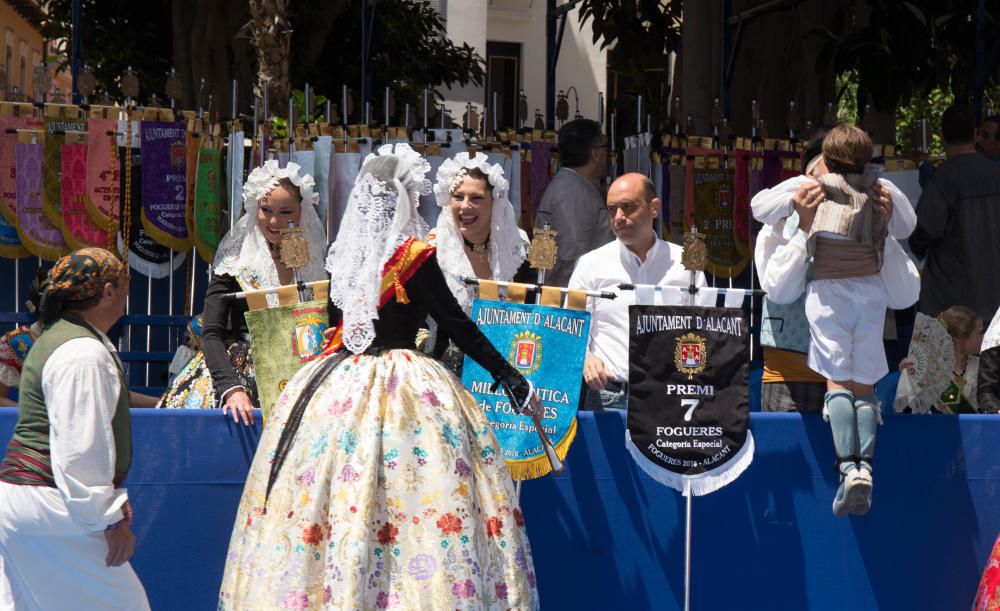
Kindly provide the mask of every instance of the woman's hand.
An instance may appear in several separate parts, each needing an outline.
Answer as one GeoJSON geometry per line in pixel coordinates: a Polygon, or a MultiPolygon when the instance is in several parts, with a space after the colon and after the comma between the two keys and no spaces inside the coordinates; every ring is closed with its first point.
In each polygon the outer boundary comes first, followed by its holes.
{"type": "Polygon", "coordinates": [[[524,410],[524,414],[532,418],[541,421],[544,415],[544,408],[540,400],[536,391],[530,396],[524,410]]]}
{"type": "Polygon", "coordinates": [[[874,207],[877,212],[884,217],[887,223],[891,217],[893,209],[893,204],[890,193],[885,187],[880,184],[876,184],[874,189],[875,197],[873,201],[874,207]]]}
{"type": "Polygon", "coordinates": [[[241,417],[244,425],[249,425],[254,423],[253,405],[247,393],[241,389],[237,389],[230,392],[225,396],[222,407],[224,416],[228,410],[232,410],[232,419],[237,423],[241,417]]]}
{"type": "Polygon", "coordinates": [[[813,181],[798,188],[792,199],[793,206],[799,217],[799,228],[804,232],[808,233],[810,229],[818,207],[821,202],[825,200],[825,194],[819,182],[813,181]]]}
{"type": "Polygon", "coordinates": [[[914,364],[913,360],[907,357],[900,362],[898,367],[900,371],[906,371],[912,375],[916,374],[915,364],[914,364]]]}

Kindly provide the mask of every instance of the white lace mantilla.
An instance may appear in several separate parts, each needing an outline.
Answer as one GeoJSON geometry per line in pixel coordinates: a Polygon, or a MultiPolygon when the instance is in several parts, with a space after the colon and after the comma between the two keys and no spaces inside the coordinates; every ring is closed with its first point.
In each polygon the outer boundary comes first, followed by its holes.
{"type": "Polygon", "coordinates": [[[331,273],[330,300],[343,312],[343,344],[355,354],[368,348],[375,337],[374,320],[378,319],[378,306],[382,268],[395,251],[409,238],[422,238],[428,229],[417,211],[420,195],[429,192],[430,184],[424,177],[430,168],[429,164],[406,143],[385,145],[366,158],[349,198],[348,207],[326,261],[326,269],[331,273]]]}
{"type": "Polygon", "coordinates": [[[463,237],[450,209],[451,195],[469,169],[478,168],[487,176],[492,189],[493,202],[490,222],[489,251],[489,260],[491,268],[491,280],[511,281],[527,255],[528,240],[525,232],[519,229],[513,207],[508,196],[509,183],[504,176],[501,164],[489,164],[486,154],[478,153],[473,157],[464,152],[443,162],[438,170],[434,190],[437,201],[442,210],[431,239],[437,248],[437,257],[449,287],[461,306],[469,313],[476,289],[463,283],[462,277],[476,277],[464,248],[463,237]]]}
{"type": "MultiPolygon", "coordinates": [[[[300,225],[303,229],[309,250],[309,262],[300,271],[301,281],[308,282],[325,279],[324,262],[324,253],[327,243],[326,232],[313,204],[319,199],[314,190],[315,184],[313,177],[307,174],[300,175],[300,166],[289,162],[283,169],[276,160],[270,160],[251,172],[243,188],[244,207],[245,213],[222,239],[213,262],[212,273],[229,275],[237,278],[244,289],[274,288],[280,285],[278,274],[267,240],[260,228],[257,219],[260,201],[266,198],[282,178],[287,178],[298,187],[302,197],[300,225]]],[[[277,295],[268,295],[269,306],[277,304],[277,295]]]]}

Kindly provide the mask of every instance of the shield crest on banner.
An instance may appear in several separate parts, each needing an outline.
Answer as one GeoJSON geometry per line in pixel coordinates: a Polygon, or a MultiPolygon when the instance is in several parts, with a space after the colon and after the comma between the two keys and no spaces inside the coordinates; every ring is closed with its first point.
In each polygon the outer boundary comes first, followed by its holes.
{"type": "Polygon", "coordinates": [[[328,315],[325,301],[310,301],[302,303],[248,311],[245,315],[253,348],[254,369],[261,409],[266,421],[283,388],[299,369],[320,354],[323,341],[323,335],[328,323],[328,315]]]}
{"type": "MultiPolygon", "coordinates": [[[[545,410],[541,425],[560,459],[564,459],[576,434],[576,418],[590,318],[589,312],[539,305],[474,299],[470,317],[501,354],[506,354],[508,361],[535,386],[545,410]]],[[[552,470],[531,417],[514,412],[507,397],[501,389],[493,390],[493,377],[471,358],[466,356],[462,371],[462,383],[469,390],[489,420],[513,479],[522,480],[542,477],[552,470]]]]}
{"type": "Polygon", "coordinates": [[[630,377],[627,422],[627,446],[636,463],[656,481],[681,491],[690,490],[693,495],[707,494],[731,482],[745,470],[753,458],[753,438],[749,430],[749,405],[747,385],[748,333],[745,313],[740,309],[688,306],[633,305],[629,307],[630,327],[630,377]]]}
{"type": "Polygon", "coordinates": [[[513,341],[508,359],[523,375],[528,375],[538,370],[541,364],[541,350],[542,346],[541,337],[527,330],[516,334],[513,341]]]}

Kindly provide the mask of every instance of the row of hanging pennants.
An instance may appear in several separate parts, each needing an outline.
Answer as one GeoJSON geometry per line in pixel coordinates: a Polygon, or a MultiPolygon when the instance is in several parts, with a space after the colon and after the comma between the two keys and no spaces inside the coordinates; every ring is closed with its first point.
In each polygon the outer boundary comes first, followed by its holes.
{"type": "MultiPolygon", "coordinates": [[[[410,142],[410,133],[404,128],[375,129],[364,126],[333,127],[317,123],[296,126],[293,138],[271,139],[267,128],[259,130],[259,140],[249,143],[239,121],[228,124],[228,138],[223,138],[223,124],[210,124],[192,112],[153,108],[129,110],[94,106],[85,111],[74,105],[46,105],[40,117],[34,105],[2,102],[0,112],[0,256],[16,259],[34,255],[50,262],[72,249],[89,246],[118,249],[135,271],[153,278],[165,277],[185,259],[171,255],[195,250],[209,264],[222,236],[242,212],[242,185],[246,171],[270,157],[297,163],[316,179],[320,216],[326,220],[329,236],[335,238],[353,183],[365,156],[381,142],[410,142]]],[[[422,141],[410,143],[432,163],[431,179],[442,161],[463,151],[477,149],[504,168],[511,185],[511,199],[524,227],[530,227],[544,188],[558,168],[554,133],[540,130],[503,133],[504,142],[469,145],[460,129],[442,129],[413,134],[422,141]]],[[[432,194],[421,199],[421,213],[432,226],[440,210],[432,194]]]]}
{"type": "MultiPolygon", "coordinates": [[[[228,138],[222,137],[224,126],[197,117],[195,112],[150,108],[126,111],[117,107],[46,105],[41,117],[33,105],[0,102],[0,257],[20,258],[32,255],[51,261],[70,250],[86,246],[117,247],[135,271],[153,278],[165,277],[185,259],[171,255],[195,250],[209,264],[223,234],[242,212],[242,185],[246,171],[270,157],[295,162],[314,176],[319,194],[319,215],[326,220],[329,238],[335,239],[353,181],[366,155],[381,142],[408,142],[431,162],[431,180],[444,160],[464,151],[479,151],[503,167],[510,184],[510,197],[522,227],[529,231],[546,186],[559,168],[556,132],[534,129],[498,133],[498,141],[470,145],[461,129],[440,129],[412,132],[404,128],[375,129],[360,124],[344,127],[318,123],[297,125],[292,138],[270,138],[268,128],[259,129],[257,141],[249,142],[239,121],[228,124],[228,138]]],[[[707,271],[720,278],[740,276],[752,256],[753,238],[757,228],[750,218],[749,201],[756,193],[798,173],[803,143],[785,140],[737,138],[733,149],[721,149],[709,138],[666,136],[661,144],[649,132],[625,138],[623,171],[638,171],[654,179],[663,209],[660,231],[665,239],[677,242],[692,225],[705,234],[709,252],[707,271]]],[[[420,213],[432,227],[440,211],[433,194],[421,198],[420,213]]],[[[885,158],[886,171],[910,170],[893,159],[892,146],[879,146],[876,155],[885,158]]],[[[612,179],[618,174],[617,162],[612,161],[612,179]]]]}
{"type": "Polygon", "coordinates": [[[91,107],[87,114],[75,106],[47,105],[41,117],[30,104],[0,103],[0,256],[20,258],[32,255],[51,261],[72,249],[94,246],[120,250],[136,271],[152,277],[164,277],[184,259],[170,256],[171,251],[184,253],[194,247],[209,261],[221,237],[222,155],[221,126],[213,129],[194,117],[176,122],[169,111],[123,113],[117,107],[91,107]]]}

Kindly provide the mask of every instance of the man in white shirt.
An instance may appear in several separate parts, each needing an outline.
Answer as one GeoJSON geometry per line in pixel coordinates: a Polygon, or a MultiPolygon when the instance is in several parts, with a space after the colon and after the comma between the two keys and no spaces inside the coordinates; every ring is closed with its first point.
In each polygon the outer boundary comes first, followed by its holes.
{"type": "MultiPolygon", "coordinates": [[[[629,362],[629,331],[628,306],[635,303],[635,291],[618,289],[620,283],[686,287],[690,286],[691,274],[681,264],[682,247],[657,238],[652,221],[659,215],[661,203],[651,180],[642,174],[630,173],[618,178],[609,188],[606,209],[611,228],[617,239],[580,257],[568,284],[569,288],[613,292],[619,296],[614,299],[591,299],[589,309],[592,315],[584,375],[587,388],[582,409],[626,409],[629,362]]],[[[705,274],[697,272],[695,286],[705,286],[705,274]]]]}
{"type": "Polygon", "coordinates": [[[558,138],[559,156],[562,167],[546,188],[540,203],[534,227],[542,228],[546,223],[556,232],[557,260],[554,267],[547,273],[544,283],[551,286],[566,286],[577,260],[580,256],[613,240],[614,236],[609,227],[608,217],[604,212],[604,200],[600,192],[599,182],[606,175],[608,160],[607,143],[597,122],[589,119],[578,119],[567,123],[560,129],[558,138]]]}
{"type": "Polygon", "coordinates": [[[0,467],[0,593],[7,589],[7,600],[0,599],[0,609],[34,610],[71,609],[79,611],[112,609],[141,611],[149,609],[144,589],[128,561],[135,550],[135,538],[130,529],[131,513],[127,491],[120,486],[130,466],[132,456],[128,390],[119,358],[106,333],[123,314],[128,291],[128,271],[112,252],[86,247],[61,258],[52,269],[41,291],[39,315],[46,328],[29,352],[22,369],[18,422],[0,467]]]}

